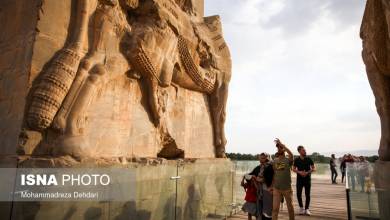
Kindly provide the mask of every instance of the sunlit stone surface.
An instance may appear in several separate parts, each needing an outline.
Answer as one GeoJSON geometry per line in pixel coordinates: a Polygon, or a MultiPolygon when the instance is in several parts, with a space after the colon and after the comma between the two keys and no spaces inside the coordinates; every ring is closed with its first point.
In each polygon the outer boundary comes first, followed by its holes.
{"type": "Polygon", "coordinates": [[[232,163],[225,159],[216,159],[225,157],[226,139],[224,129],[226,103],[231,72],[230,54],[222,34],[222,25],[219,16],[203,17],[204,4],[202,0],[43,0],[19,1],[1,0],[0,5],[0,23],[2,28],[0,42],[0,167],[113,167],[127,167],[136,171],[137,183],[137,200],[123,203],[107,202],[62,202],[0,203],[0,214],[8,219],[32,219],[175,219],[200,219],[207,216],[225,216],[232,201],[232,163]],[[174,159],[183,158],[197,158],[183,161],[176,160],[168,161],[162,158],[174,159]],[[170,179],[179,175],[180,180],[170,179]]]}
{"type": "Polygon", "coordinates": [[[1,79],[0,115],[1,153],[14,154],[17,146],[18,153],[22,154],[83,157],[114,157],[123,156],[181,158],[207,158],[224,157],[226,140],[224,129],[226,101],[231,72],[230,53],[222,35],[221,23],[219,16],[203,17],[203,1],[159,0],[140,1],[136,0],[69,0],[63,1],[49,0],[21,1],[16,4],[10,0],[0,2],[3,32],[0,36],[0,61],[1,79]]]}
{"type": "Polygon", "coordinates": [[[363,41],[363,50],[362,55],[366,68],[368,78],[375,97],[377,110],[381,121],[381,138],[379,152],[379,160],[376,164],[376,185],[378,194],[381,219],[390,219],[390,210],[388,205],[390,202],[390,181],[388,177],[388,173],[390,166],[390,85],[390,34],[390,8],[389,1],[385,0],[369,0],[367,1],[361,28],[361,37],[363,41]]]}

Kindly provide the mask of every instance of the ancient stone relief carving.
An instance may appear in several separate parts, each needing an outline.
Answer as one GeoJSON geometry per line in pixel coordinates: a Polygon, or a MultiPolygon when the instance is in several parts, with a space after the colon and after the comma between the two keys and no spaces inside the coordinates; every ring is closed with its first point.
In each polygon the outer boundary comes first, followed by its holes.
{"type": "MultiPolygon", "coordinates": [[[[98,0],[93,16],[89,17],[87,11],[92,0],[78,0],[76,22],[73,28],[73,38],[58,54],[53,60],[49,67],[40,73],[40,81],[32,92],[31,104],[27,107],[26,120],[28,129],[39,131],[50,129],[69,137],[83,135],[84,122],[91,100],[95,97],[98,90],[114,77],[107,62],[111,58],[107,56],[109,50],[118,50],[126,57],[129,63],[128,76],[141,80],[147,86],[147,95],[153,122],[160,134],[162,149],[158,156],[171,158],[184,157],[184,152],[175,146],[175,141],[171,136],[166,124],[167,93],[166,89],[170,86],[177,86],[207,94],[209,98],[210,112],[213,120],[215,151],[216,157],[224,157],[226,141],[224,129],[226,103],[231,72],[231,65],[230,54],[222,35],[221,23],[218,16],[207,17],[203,18],[197,15],[191,0],[98,0]],[[87,54],[83,54],[82,48],[86,43],[86,39],[92,35],[87,54]],[[92,28],[87,29],[90,22],[92,28]]],[[[88,150],[80,148],[80,144],[74,143],[55,150],[60,155],[88,156],[88,150]]]]}
{"type": "Polygon", "coordinates": [[[389,33],[390,27],[390,3],[386,0],[379,1],[375,0],[368,0],[366,6],[361,27],[360,34],[363,41],[363,49],[362,54],[363,60],[366,66],[367,75],[376,100],[377,111],[380,117],[382,130],[379,153],[379,156],[382,161],[390,161],[390,55],[389,57],[390,49],[389,50],[390,42],[389,33]]]}
{"type": "Polygon", "coordinates": [[[54,59],[49,67],[45,71],[41,73],[41,79],[34,92],[31,103],[28,110],[27,117],[27,122],[30,128],[34,130],[43,130],[49,127],[69,90],[75,77],[81,59],[83,55],[82,50],[88,25],[88,20],[86,12],[88,5],[88,1],[78,1],[77,14],[78,19],[74,29],[74,37],[69,44],[64,47],[58,54],[58,56],[54,59]]]}

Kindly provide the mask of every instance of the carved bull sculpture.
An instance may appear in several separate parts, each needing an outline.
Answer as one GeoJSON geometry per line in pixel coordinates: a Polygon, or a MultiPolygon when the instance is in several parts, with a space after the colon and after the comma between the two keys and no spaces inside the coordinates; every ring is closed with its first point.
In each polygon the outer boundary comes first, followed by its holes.
{"type": "MultiPolygon", "coordinates": [[[[27,112],[27,123],[30,129],[41,131],[51,127],[64,134],[70,136],[81,135],[83,128],[83,119],[89,106],[90,102],[100,88],[112,78],[105,64],[108,59],[105,54],[106,44],[114,39],[123,42],[118,46],[126,56],[135,75],[139,74],[147,84],[150,107],[155,126],[159,128],[164,146],[169,146],[171,138],[165,122],[166,104],[166,94],[165,89],[172,84],[185,88],[202,92],[209,95],[211,115],[213,120],[215,149],[216,157],[225,157],[225,150],[226,140],[224,130],[225,112],[229,81],[231,76],[231,65],[230,54],[222,35],[220,20],[217,16],[203,18],[195,15],[192,5],[192,1],[170,0],[98,0],[97,8],[92,18],[93,40],[88,52],[83,59],[81,48],[85,41],[88,27],[88,18],[87,7],[89,0],[78,0],[78,10],[73,41],[64,47],[63,54],[77,54],[76,59],[65,61],[65,65],[59,65],[55,59],[49,68],[41,73],[43,80],[32,93],[32,100],[27,112]],[[57,87],[63,90],[57,95],[57,87]],[[65,81],[66,85],[60,84],[65,81]],[[66,80],[61,79],[66,76],[66,80]]],[[[62,154],[66,154],[82,156],[83,152],[78,147],[79,143],[56,150],[62,154]]]]}
{"type": "Polygon", "coordinates": [[[149,0],[140,5],[136,14],[138,19],[132,25],[133,29],[131,33],[129,45],[125,53],[133,66],[142,76],[146,78],[150,94],[149,101],[156,125],[162,127],[162,133],[166,132],[164,121],[165,106],[163,88],[173,83],[185,88],[209,94],[210,106],[213,121],[216,152],[216,157],[224,157],[226,140],[224,130],[224,124],[226,115],[225,111],[228,92],[228,86],[231,76],[231,65],[230,54],[222,35],[221,24],[218,16],[199,18],[189,16],[187,11],[192,9],[186,3],[158,0],[149,0]]]}
{"type": "Polygon", "coordinates": [[[362,55],[366,68],[368,78],[372,89],[376,99],[376,103],[377,111],[380,117],[381,123],[381,139],[380,143],[379,156],[382,161],[390,161],[390,30],[390,3],[386,0],[368,0],[367,2],[361,27],[360,35],[363,41],[363,48],[362,55]]]}

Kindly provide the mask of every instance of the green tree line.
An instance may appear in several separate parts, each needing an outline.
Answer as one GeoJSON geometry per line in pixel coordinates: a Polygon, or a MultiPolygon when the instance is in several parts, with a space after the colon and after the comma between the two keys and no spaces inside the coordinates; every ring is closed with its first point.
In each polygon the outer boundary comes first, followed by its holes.
{"type": "MultiPolygon", "coordinates": [[[[258,159],[257,155],[253,154],[249,154],[233,153],[226,153],[226,156],[232,160],[258,160],[258,159]]],[[[315,163],[329,163],[330,159],[330,157],[323,155],[317,152],[315,152],[310,155],[308,155],[313,161],[315,163]]],[[[374,156],[365,157],[367,161],[374,163],[377,159],[378,161],[378,156],[374,155],[374,156]]],[[[273,157],[274,157],[274,155],[270,155],[273,157]]],[[[297,157],[298,157],[298,155],[294,156],[297,157]]]]}

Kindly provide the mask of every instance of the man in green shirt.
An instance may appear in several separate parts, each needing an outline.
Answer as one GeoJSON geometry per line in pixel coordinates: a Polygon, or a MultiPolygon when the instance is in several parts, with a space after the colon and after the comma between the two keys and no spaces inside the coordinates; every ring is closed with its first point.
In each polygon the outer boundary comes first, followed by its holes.
{"type": "Polygon", "coordinates": [[[277,149],[277,153],[275,154],[275,158],[273,162],[274,173],[273,186],[273,205],[272,220],[278,220],[279,207],[283,196],[287,204],[288,211],[289,215],[289,220],[294,220],[295,218],[293,205],[292,198],[292,194],[293,194],[291,186],[291,168],[293,164],[293,155],[291,151],[278,139],[276,139],[275,142],[277,149]],[[284,156],[287,151],[288,157],[284,156]]]}

